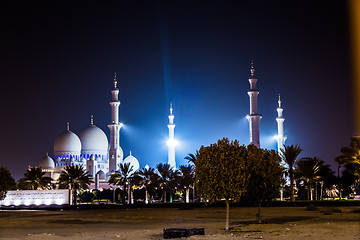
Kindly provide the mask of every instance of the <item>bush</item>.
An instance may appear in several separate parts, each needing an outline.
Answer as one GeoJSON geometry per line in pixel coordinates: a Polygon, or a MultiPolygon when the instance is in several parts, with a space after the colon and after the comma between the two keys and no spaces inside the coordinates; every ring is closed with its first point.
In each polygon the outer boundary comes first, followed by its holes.
{"type": "Polygon", "coordinates": [[[318,207],[313,204],[309,204],[311,205],[306,206],[306,210],[309,211],[318,211],[319,210],[318,207]]]}
{"type": "Polygon", "coordinates": [[[320,212],[323,213],[325,215],[332,215],[334,213],[342,213],[341,209],[340,209],[336,207],[326,207],[320,212]]]}
{"type": "Polygon", "coordinates": [[[360,208],[358,208],[353,210],[352,209],[352,213],[360,213],[360,208]]]}

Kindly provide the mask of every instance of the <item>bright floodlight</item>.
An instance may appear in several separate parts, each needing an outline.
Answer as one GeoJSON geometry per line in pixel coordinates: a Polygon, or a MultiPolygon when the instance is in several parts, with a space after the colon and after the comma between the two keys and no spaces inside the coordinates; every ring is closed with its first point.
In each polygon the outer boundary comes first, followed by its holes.
{"type": "Polygon", "coordinates": [[[174,146],[178,145],[178,141],[174,139],[171,139],[167,140],[167,145],[170,146],[174,146]]]}

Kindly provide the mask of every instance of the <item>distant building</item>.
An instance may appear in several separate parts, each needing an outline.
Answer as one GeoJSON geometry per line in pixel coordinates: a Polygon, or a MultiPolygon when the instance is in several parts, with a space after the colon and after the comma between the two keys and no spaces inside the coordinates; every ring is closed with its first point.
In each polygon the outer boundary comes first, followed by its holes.
{"type": "Polygon", "coordinates": [[[279,93],[278,106],[277,111],[278,115],[276,119],[278,128],[278,133],[276,137],[278,150],[278,152],[279,154],[284,147],[285,143],[285,142],[287,138],[288,137],[284,136],[284,123],[285,119],[283,116],[283,109],[281,106],[281,100],[280,95],[279,93]]]}
{"type": "Polygon", "coordinates": [[[249,77],[250,89],[248,92],[250,103],[250,113],[246,116],[249,122],[250,142],[250,144],[252,144],[259,148],[260,148],[260,126],[259,126],[262,115],[258,113],[258,108],[257,99],[259,92],[256,88],[257,79],[255,76],[255,69],[252,60],[251,65],[251,76],[249,77]]]}
{"type": "Polygon", "coordinates": [[[123,160],[123,151],[120,145],[120,130],[123,124],[119,122],[119,108],[120,102],[118,99],[119,90],[117,87],[116,73],[114,79],[114,87],[111,92],[112,94],[112,100],[110,101],[111,109],[111,122],[108,126],[110,131],[110,146],[107,137],[103,130],[94,125],[94,120],[92,115],[91,117],[90,126],[87,127],[80,131],[78,135],[71,131],[68,123],[65,131],[56,138],[54,144],[54,161],[47,153],[45,157],[40,160],[39,165],[47,175],[55,180],[59,178],[62,170],[67,166],[76,165],[83,166],[89,173],[93,179],[99,179],[99,181],[105,183],[109,176],[119,169],[119,163],[129,162],[133,167],[133,171],[139,170],[139,162],[132,154],[123,160]]]}

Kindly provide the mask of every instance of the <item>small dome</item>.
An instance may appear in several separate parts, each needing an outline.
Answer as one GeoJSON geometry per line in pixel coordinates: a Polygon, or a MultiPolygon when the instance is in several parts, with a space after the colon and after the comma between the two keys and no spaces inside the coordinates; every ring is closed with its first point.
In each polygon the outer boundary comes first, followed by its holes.
{"type": "Polygon", "coordinates": [[[71,163],[74,162],[75,162],[75,160],[72,156],[69,160],[71,163]]]}
{"type": "Polygon", "coordinates": [[[138,161],[135,157],[131,155],[131,151],[130,150],[130,155],[123,160],[123,164],[128,163],[130,163],[130,167],[133,166],[132,173],[133,173],[138,170],[140,166],[138,161]]]}
{"type": "Polygon", "coordinates": [[[100,180],[105,180],[106,178],[106,174],[101,170],[99,170],[96,174],[98,175],[100,180]]]}
{"type": "Polygon", "coordinates": [[[82,157],[81,157],[80,161],[83,163],[86,163],[86,159],[82,157]]]}
{"type": "Polygon", "coordinates": [[[60,152],[71,152],[80,153],[81,149],[81,143],[79,137],[74,133],[69,130],[66,130],[55,139],[54,146],[54,151],[55,153],[60,152]]]}
{"type": "Polygon", "coordinates": [[[82,151],[107,151],[108,149],[108,141],[107,137],[103,131],[101,129],[94,125],[90,125],[90,126],[84,129],[79,133],[79,137],[81,141],[82,149],[82,151]]]}
{"type": "Polygon", "coordinates": [[[59,158],[58,156],[55,160],[55,163],[59,163],[61,160],[60,156],[59,158]]]}
{"type": "Polygon", "coordinates": [[[53,159],[46,154],[46,156],[40,160],[39,167],[42,167],[40,168],[45,169],[54,168],[55,166],[53,159]]]}
{"type": "Polygon", "coordinates": [[[91,155],[89,159],[89,160],[94,161],[95,160],[94,155],[91,155]]]}

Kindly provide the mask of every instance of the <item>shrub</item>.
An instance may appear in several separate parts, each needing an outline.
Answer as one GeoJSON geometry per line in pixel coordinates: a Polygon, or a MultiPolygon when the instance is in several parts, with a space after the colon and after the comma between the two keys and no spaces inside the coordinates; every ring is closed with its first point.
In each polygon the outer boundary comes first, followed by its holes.
{"type": "Polygon", "coordinates": [[[311,205],[306,206],[306,210],[309,211],[318,211],[319,210],[318,207],[313,204],[309,204],[311,205]]]}

